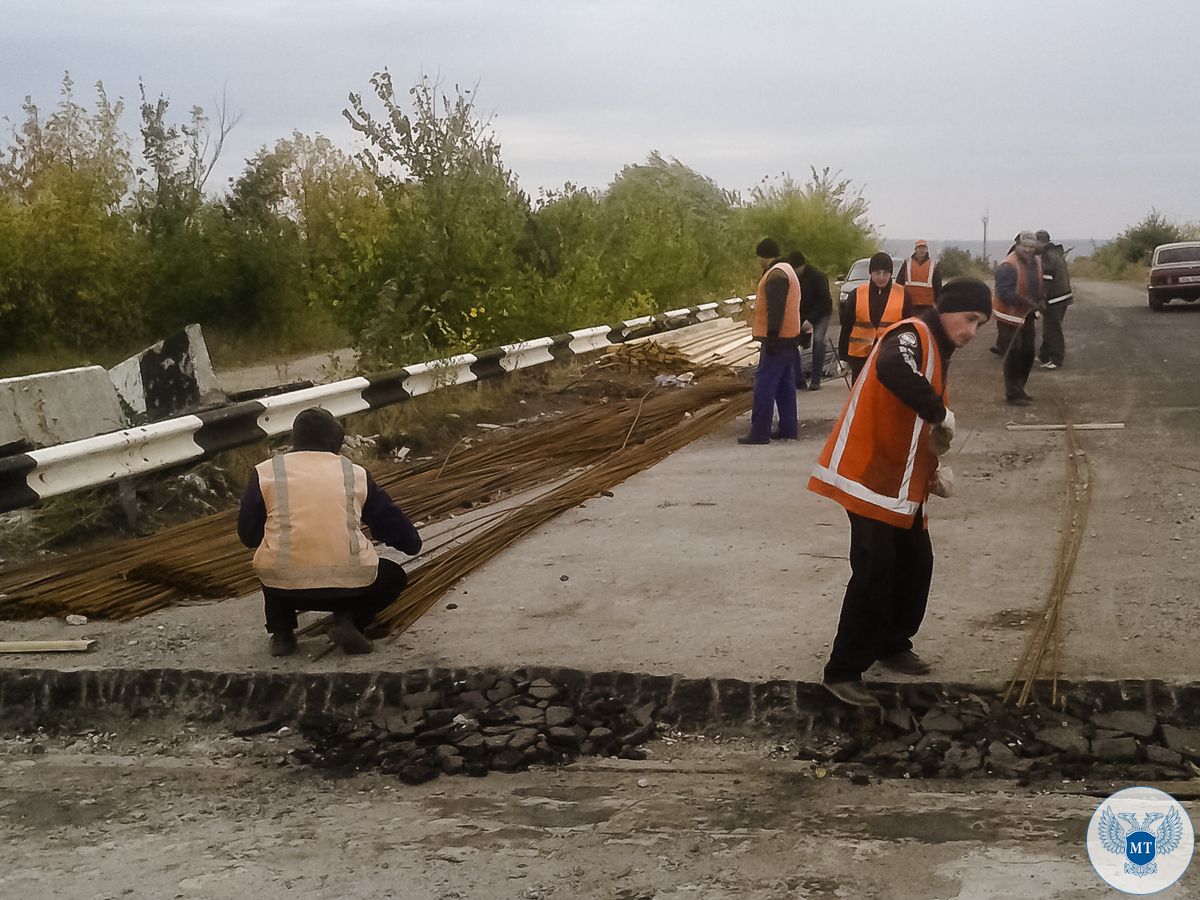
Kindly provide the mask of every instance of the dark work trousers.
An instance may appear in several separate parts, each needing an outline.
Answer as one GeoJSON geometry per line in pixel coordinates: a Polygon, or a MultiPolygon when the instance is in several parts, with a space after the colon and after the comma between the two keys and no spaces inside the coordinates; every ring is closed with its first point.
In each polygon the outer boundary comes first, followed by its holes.
{"type": "Polygon", "coordinates": [[[1065,341],[1063,329],[1063,322],[1069,304],[1064,301],[1057,303],[1049,303],[1043,318],[1043,337],[1039,352],[1039,358],[1042,363],[1053,363],[1060,367],[1064,364],[1065,356],[1065,341]]]}
{"type": "Polygon", "coordinates": [[[923,525],[923,510],[917,513],[912,528],[903,529],[848,511],[851,529],[849,558],[852,572],[844,597],[836,638],[823,674],[827,682],[855,680],[877,660],[912,648],[912,638],[919,629],[925,613],[933,569],[933,555],[929,534],[923,525]]]}
{"type": "MultiPolygon", "coordinates": [[[[812,352],[811,357],[811,371],[806,373],[801,364],[797,361],[796,376],[796,384],[798,389],[804,389],[808,386],[819,387],[823,374],[824,362],[827,349],[827,333],[831,315],[826,316],[813,322],[813,331],[811,341],[812,352]]],[[[799,349],[796,356],[799,360],[799,349]]]]}
{"type": "Polygon", "coordinates": [[[997,319],[998,337],[998,345],[1007,354],[1004,361],[1005,398],[1010,399],[1023,395],[1028,378],[1034,364],[1036,336],[1036,317],[1031,311],[1024,319],[1024,323],[1020,327],[997,319]]]}
{"type": "Polygon", "coordinates": [[[350,612],[356,626],[362,631],[372,622],[377,614],[396,600],[407,584],[407,576],[401,565],[391,560],[380,558],[376,579],[371,585],[358,589],[337,588],[333,589],[280,589],[263,585],[266,630],[270,633],[295,630],[297,626],[296,611],[350,612]]]}
{"type": "Polygon", "coordinates": [[[795,364],[798,354],[792,347],[772,347],[762,346],[754,384],[750,435],[754,440],[769,441],[774,410],[778,406],[779,416],[779,431],[783,438],[796,438],[798,434],[795,364]]]}

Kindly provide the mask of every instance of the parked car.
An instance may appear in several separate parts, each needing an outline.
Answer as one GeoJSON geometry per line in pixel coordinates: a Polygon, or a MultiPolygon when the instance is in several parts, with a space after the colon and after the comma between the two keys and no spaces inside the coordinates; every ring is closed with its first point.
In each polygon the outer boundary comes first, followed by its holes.
{"type": "Polygon", "coordinates": [[[1148,302],[1149,308],[1157,312],[1173,299],[1180,299],[1189,302],[1200,300],[1200,241],[1189,241],[1159,245],[1153,252],[1147,287],[1148,302]]]}
{"type": "MultiPolygon", "coordinates": [[[[839,304],[846,304],[857,287],[869,281],[869,267],[870,257],[857,259],[852,265],[844,278],[837,282],[839,293],[839,304]]],[[[893,277],[897,276],[906,257],[893,257],[893,277]]]]}

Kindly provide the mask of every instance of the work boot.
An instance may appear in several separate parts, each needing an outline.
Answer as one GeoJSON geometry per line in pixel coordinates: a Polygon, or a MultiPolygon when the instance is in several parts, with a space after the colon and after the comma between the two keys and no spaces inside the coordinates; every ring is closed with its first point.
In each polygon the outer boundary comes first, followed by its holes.
{"type": "Polygon", "coordinates": [[[856,706],[865,707],[876,707],[880,705],[878,700],[867,691],[861,679],[831,682],[822,680],[822,686],[835,697],[845,703],[856,706]]]}
{"type": "Polygon", "coordinates": [[[747,434],[737,438],[737,443],[743,445],[763,445],[769,443],[769,439],[755,437],[751,434],[747,434]]]}
{"type": "Polygon", "coordinates": [[[821,383],[818,381],[813,381],[809,383],[808,389],[810,392],[814,392],[819,391],[821,387],[821,383]]]}
{"type": "Polygon", "coordinates": [[[347,654],[364,654],[372,652],[374,646],[355,625],[351,616],[347,614],[335,613],[325,630],[328,637],[347,654]]]}
{"type": "Polygon", "coordinates": [[[288,656],[294,653],[297,647],[297,642],[293,631],[287,630],[276,632],[271,634],[269,644],[269,652],[271,656],[278,657],[288,656]]]}
{"type": "Polygon", "coordinates": [[[1032,398],[1024,394],[1018,394],[1016,395],[1011,395],[1006,398],[1006,404],[1017,406],[1027,406],[1032,404],[1032,398]]]}
{"type": "Polygon", "coordinates": [[[892,671],[907,675],[918,676],[930,674],[932,667],[911,650],[906,650],[878,660],[879,665],[892,671]]]}
{"type": "Polygon", "coordinates": [[[778,428],[772,431],[770,436],[772,440],[784,440],[791,441],[798,440],[798,435],[784,435],[778,428]]]}
{"type": "Polygon", "coordinates": [[[989,347],[989,351],[996,355],[1000,356],[1004,356],[1004,349],[996,345],[992,345],[994,346],[989,347]]]}

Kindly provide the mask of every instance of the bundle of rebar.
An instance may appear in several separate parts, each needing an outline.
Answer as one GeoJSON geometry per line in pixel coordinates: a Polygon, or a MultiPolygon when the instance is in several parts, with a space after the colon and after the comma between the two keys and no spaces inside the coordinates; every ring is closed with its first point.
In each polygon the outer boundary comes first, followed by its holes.
{"type": "MultiPolygon", "coordinates": [[[[458,511],[551,483],[574,471],[605,465],[594,481],[580,480],[579,485],[610,483],[614,454],[621,456],[620,479],[660,459],[659,439],[668,434],[685,435],[688,441],[748,407],[748,383],[734,377],[709,375],[687,389],[662,389],[641,398],[604,403],[470,447],[454,447],[447,456],[411,469],[396,464],[372,469],[378,483],[396,499],[415,522],[434,523],[458,511]]],[[[94,618],[126,620],[197,598],[222,599],[244,595],[258,588],[249,553],[236,538],[236,511],[227,511],[167,529],[162,532],[0,573],[0,616],[14,620],[76,613],[94,618]]],[[[432,575],[417,576],[421,568],[413,572],[414,592],[420,581],[432,580],[432,575]]],[[[498,539],[490,529],[488,540],[498,539]]]]}
{"type": "Polygon", "coordinates": [[[1068,592],[1077,557],[1084,537],[1091,496],[1091,466],[1086,454],[1080,447],[1075,429],[1069,421],[1066,428],[1067,447],[1063,530],[1057,552],[1054,576],[1040,619],[1027,641],[1024,652],[1017,665],[1003,698],[1005,704],[1015,697],[1018,706],[1025,706],[1033,696],[1037,681],[1048,676],[1051,683],[1050,704],[1056,704],[1058,681],[1061,671],[1063,605],[1068,592]]]}

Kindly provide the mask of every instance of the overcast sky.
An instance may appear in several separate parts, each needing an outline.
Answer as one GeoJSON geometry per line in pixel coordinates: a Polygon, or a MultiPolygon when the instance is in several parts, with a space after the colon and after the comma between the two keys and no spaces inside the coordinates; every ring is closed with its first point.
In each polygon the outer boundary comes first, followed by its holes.
{"type": "Polygon", "coordinates": [[[166,94],[180,118],[193,103],[209,108],[223,90],[243,118],[229,140],[219,179],[235,175],[258,147],[297,131],[325,134],[349,151],[358,145],[340,115],[350,91],[368,92],[371,73],[388,66],[399,89],[428,73],[447,84],[478,85],[478,106],[492,114],[505,159],[529,193],[571,182],[603,188],[621,168],[658,149],[732,189],[744,190],[768,175],[830,166],[855,182],[870,202],[870,218],[884,236],[978,239],[984,210],[989,209],[993,239],[1028,226],[1075,239],[1109,237],[1155,208],[1178,220],[1200,220],[1200,96],[1196,49],[1200,4],[1189,2],[857,2],[850,0],[760,3],[605,0],[337,0],[0,0],[5,30],[0,68],[0,113],[17,121],[23,96],[52,107],[66,69],[90,107],[95,80],[135,109],[139,76],[154,95],[166,94]]]}

